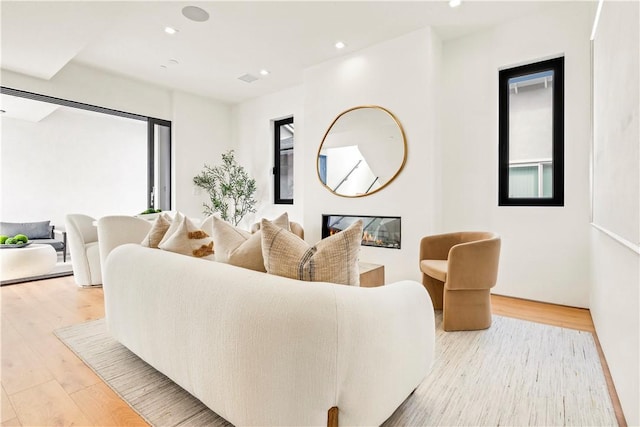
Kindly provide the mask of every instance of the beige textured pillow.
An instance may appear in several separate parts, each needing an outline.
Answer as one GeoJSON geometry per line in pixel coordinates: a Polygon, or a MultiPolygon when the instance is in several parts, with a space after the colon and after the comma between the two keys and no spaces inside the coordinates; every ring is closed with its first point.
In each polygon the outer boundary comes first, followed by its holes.
{"type": "MultiPolygon", "coordinates": [[[[173,220],[170,220],[171,225],[165,233],[161,240],[158,244],[158,247],[167,241],[177,229],[181,224],[185,216],[180,213],[181,212],[177,212],[174,216],[173,220]]],[[[168,221],[170,218],[167,214],[168,221]]]]}
{"type": "Polygon", "coordinates": [[[349,285],[359,286],[359,280],[358,257],[362,238],[363,224],[360,219],[341,232],[328,237],[311,246],[292,233],[275,226],[268,221],[263,219],[261,223],[263,257],[265,261],[265,268],[268,273],[295,279],[309,281],[321,281],[349,285]]]}
{"type": "Polygon", "coordinates": [[[213,260],[214,250],[213,245],[213,241],[209,235],[194,225],[192,221],[184,215],[182,220],[174,233],[164,242],[159,244],[159,248],[168,251],[179,253],[185,255],[213,260]]]}
{"type": "Polygon", "coordinates": [[[163,238],[169,229],[171,224],[170,218],[166,214],[162,213],[155,220],[150,230],[141,243],[142,246],[153,248],[157,248],[163,238]]]}
{"type": "MultiPolygon", "coordinates": [[[[262,254],[262,239],[260,231],[252,234],[247,231],[235,227],[221,219],[213,217],[213,237],[216,247],[216,261],[227,263],[237,266],[263,272],[266,271],[262,254]]],[[[273,220],[273,225],[279,228],[289,229],[288,215],[285,213],[273,220]]]]}

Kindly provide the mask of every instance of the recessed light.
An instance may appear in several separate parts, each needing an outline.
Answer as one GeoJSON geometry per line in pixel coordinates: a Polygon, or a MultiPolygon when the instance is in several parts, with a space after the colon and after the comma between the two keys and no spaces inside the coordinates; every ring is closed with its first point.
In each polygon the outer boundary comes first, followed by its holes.
{"type": "Polygon", "coordinates": [[[259,71],[262,76],[266,76],[270,74],[269,70],[263,69],[259,71]]]}
{"type": "Polygon", "coordinates": [[[168,27],[168,26],[164,28],[165,33],[172,35],[176,34],[178,31],[178,30],[172,27],[168,27]]]}
{"type": "Polygon", "coordinates": [[[167,66],[165,65],[160,65],[160,68],[163,69],[167,69],[167,66]]]}
{"type": "Polygon", "coordinates": [[[457,7],[461,5],[461,0],[451,0],[449,1],[449,5],[452,9],[453,8],[457,7]]]}
{"type": "Polygon", "coordinates": [[[339,41],[335,43],[335,47],[338,49],[342,49],[347,46],[346,45],[344,42],[340,41],[339,41]]]}
{"type": "Polygon", "coordinates": [[[0,109],[0,114],[2,114],[6,113],[6,110],[2,109],[0,109]]]}
{"type": "Polygon", "coordinates": [[[180,63],[175,59],[169,59],[168,62],[169,65],[177,65],[180,63]]]}
{"type": "Polygon", "coordinates": [[[209,13],[203,9],[195,6],[187,6],[182,9],[182,14],[187,18],[193,21],[200,22],[206,22],[209,18],[209,13]]]}

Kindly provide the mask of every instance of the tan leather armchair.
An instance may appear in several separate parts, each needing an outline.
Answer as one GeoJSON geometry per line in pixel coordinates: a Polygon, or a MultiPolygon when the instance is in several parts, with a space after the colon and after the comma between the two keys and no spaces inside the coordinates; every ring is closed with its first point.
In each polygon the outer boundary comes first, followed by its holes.
{"type": "Polygon", "coordinates": [[[498,269],[501,240],[497,234],[490,232],[457,232],[424,237],[420,245],[420,268],[423,275],[423,284],[429,293],[435,310],[443,310],[443,330],[448,331],[487,329],[492,323],[491,313],[490,290],[496,284],[498,269]]]}

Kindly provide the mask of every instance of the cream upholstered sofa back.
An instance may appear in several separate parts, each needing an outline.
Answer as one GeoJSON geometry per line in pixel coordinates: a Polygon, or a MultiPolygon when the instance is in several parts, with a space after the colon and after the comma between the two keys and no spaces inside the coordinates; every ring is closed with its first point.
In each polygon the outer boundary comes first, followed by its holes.
{"type": "Polygon", "coordinates": [[[113,249],[104,263],[104,290],[107,325],[114,337],[143,359],[195,396],[219,415],[236,425],[322,425],[327,423],[327,411],[338,406],[340,425],[381,425],[421,382],[432,365],[435,338],[433,310],[429,297],[419,282],[403,281],[376,288],[363,288],[316,282],[302,282],[213,261],[207,261],[134,244],[126,244],[113,249]]]}

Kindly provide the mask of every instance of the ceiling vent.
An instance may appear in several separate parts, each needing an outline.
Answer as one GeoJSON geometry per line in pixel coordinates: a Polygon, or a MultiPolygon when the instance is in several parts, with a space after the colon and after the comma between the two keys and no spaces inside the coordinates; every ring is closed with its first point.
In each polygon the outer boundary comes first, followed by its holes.
{"type": "Polygon", "coordinates": [[[238,79],[247,83],[251,83],[259,79],[255,76],[250,74],[245,74],[241,76],[237,78],[238,79]]]}

